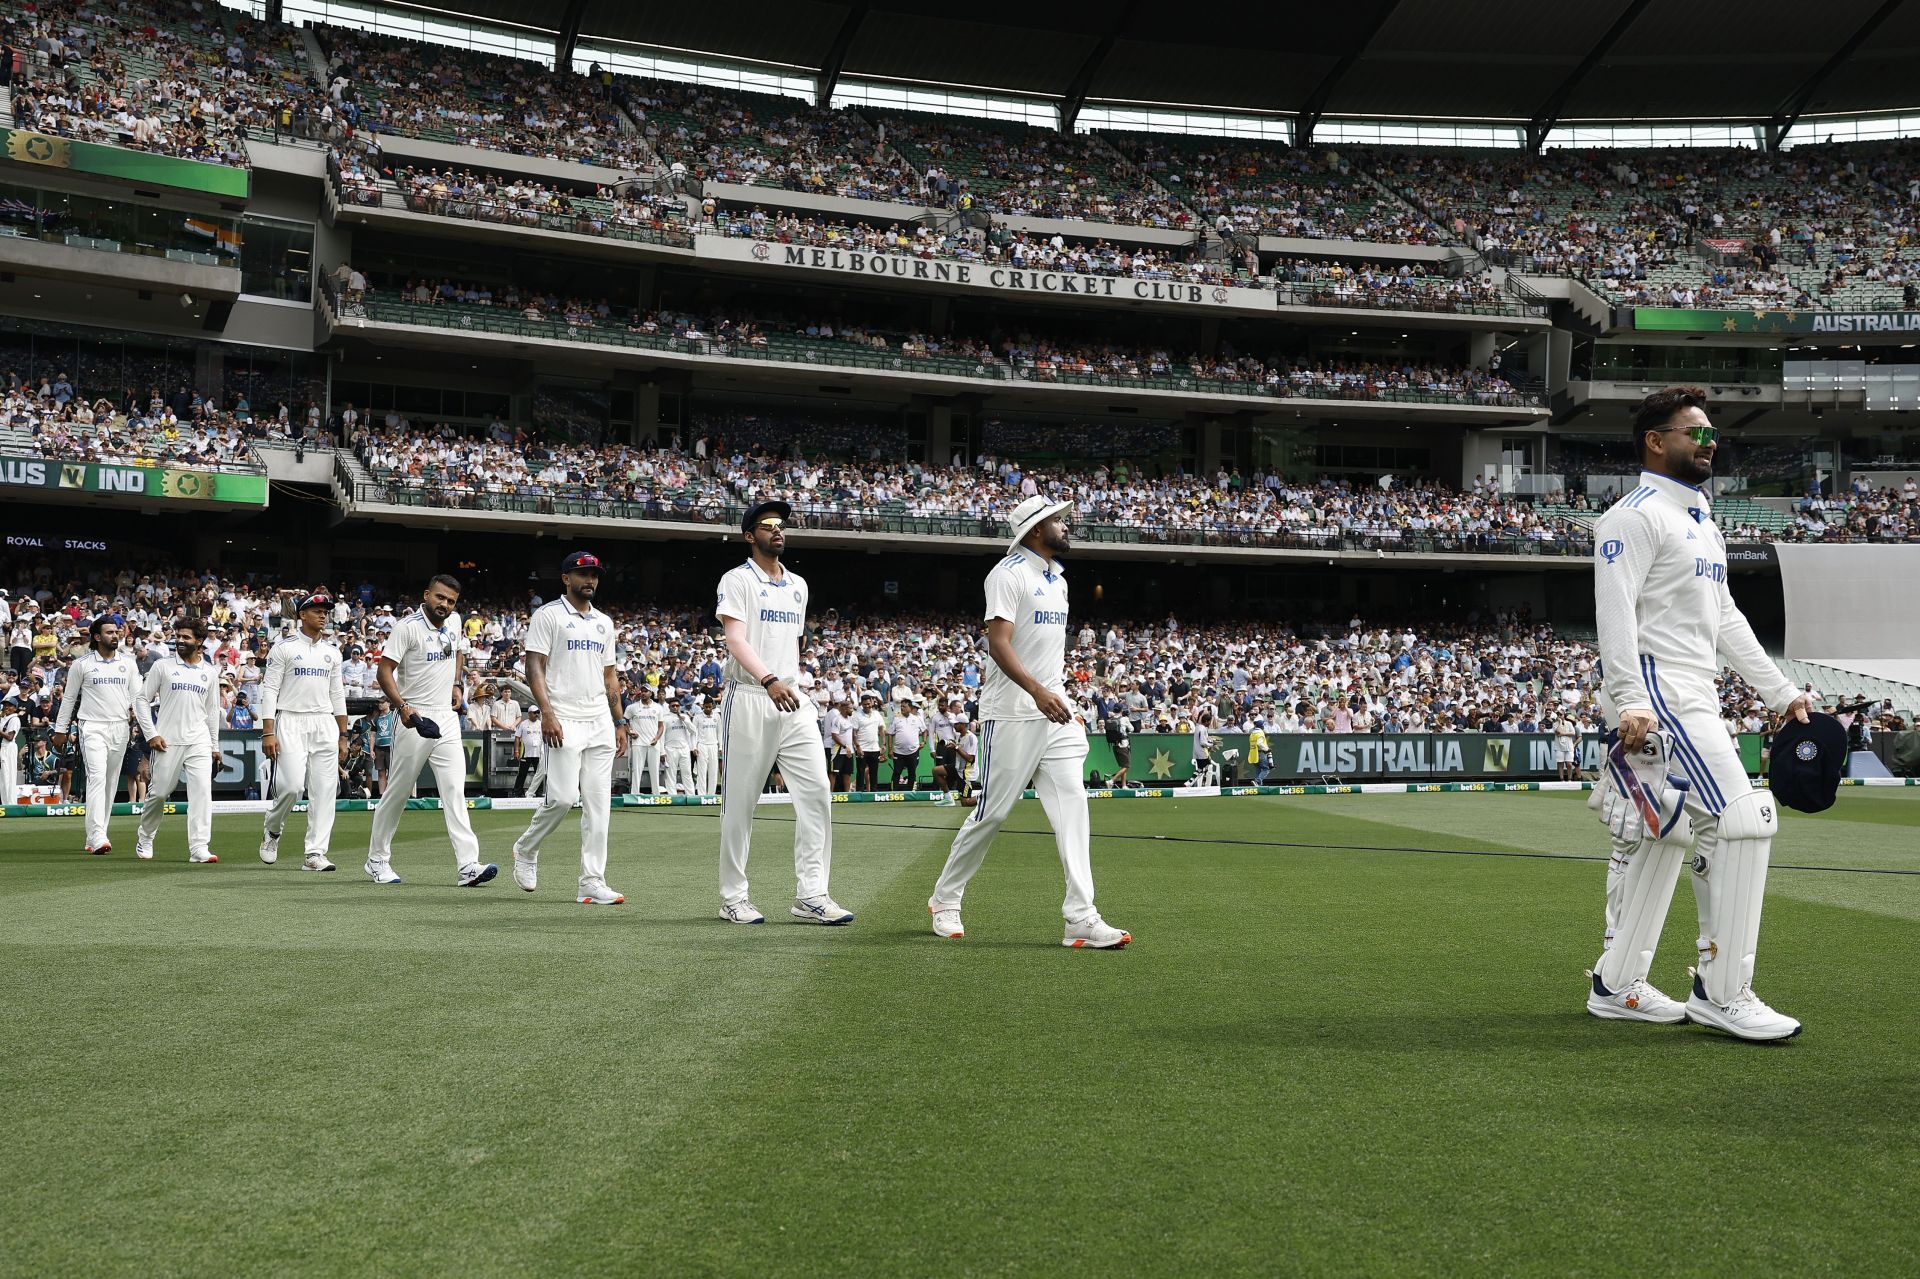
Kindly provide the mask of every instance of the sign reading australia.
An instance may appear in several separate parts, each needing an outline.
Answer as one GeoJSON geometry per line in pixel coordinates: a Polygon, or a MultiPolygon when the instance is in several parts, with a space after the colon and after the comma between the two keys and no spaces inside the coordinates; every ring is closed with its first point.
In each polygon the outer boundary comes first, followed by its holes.
{"type": "Polygon", "coordinates": [[[1110,301],[1116,304],[1181,309],[1234,309],[1274,311],[1276,295],[1267,291],[1183,281],[1091,275],[1029,269],[993,263],[951,261],[841,247],[818,246],[703,235],[696,240],[697,257],[872,279],[889,279],[1005,293],[1043,294],[1110,301]]]}
{"type": "Polygon", "coordinates": [[[1908,335],[1920,333],[1920,312],[1900,311],[1857,312],[1814,310],[1772,310],[1718,311],[1669,308],[1635,308],[1633,325],[1636,330],[1649,331],[1784,334],[1804,336],[1837,336],[1908,335]]]}

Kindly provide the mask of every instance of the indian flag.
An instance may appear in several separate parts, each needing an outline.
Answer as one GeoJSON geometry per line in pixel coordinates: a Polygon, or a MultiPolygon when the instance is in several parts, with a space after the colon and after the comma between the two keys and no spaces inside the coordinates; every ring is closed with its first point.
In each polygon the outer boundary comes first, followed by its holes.
{"type": "Polygon", "coordinates": [[[184,220],[185,228],[190,232],[211,241],[219,252],[236,255],[240,252],[241,238],[237,229],[224,228],[215,223],[189,218],[184,220]]]}

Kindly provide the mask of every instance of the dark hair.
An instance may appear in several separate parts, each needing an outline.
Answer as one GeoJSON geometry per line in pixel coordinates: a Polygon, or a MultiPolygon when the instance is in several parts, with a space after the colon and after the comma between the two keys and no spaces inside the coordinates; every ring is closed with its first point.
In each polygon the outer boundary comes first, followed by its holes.
{"type": "Polygon", "coordinates": [[[109,624],[122,624],[122,618],[117,614],[108,613],[99,615],[92,620],[89,626],[89,638],[97,639],[105,626],[109,624]]]}
{"type": "Polygon", "coordinates": [[[448,587],[457,595],[463,591],[460,581],[449,574],[437,574],[430,579],[429,586],[438,585],[448,587]]]}
{"type": "Polygon", "coordinates": [[[1633,439],[1634,457],[1637,462],[1644,462],[1646,434],[1666,428],[1678,414],[1689,408],[1705,408],[1708,397],[1706,389],[1699,386],[1680,385],[1666,388],[1646,396],[1635,410],[1633,422],[1633,439]]]}
{"type": "Polygon", "coordinates": [[[203,619],[195,617],[178,619],[172,625],[173,630],[187,629],[193,633],[197,640],[204,641],[208,635],[208,625],[203,619]]]}

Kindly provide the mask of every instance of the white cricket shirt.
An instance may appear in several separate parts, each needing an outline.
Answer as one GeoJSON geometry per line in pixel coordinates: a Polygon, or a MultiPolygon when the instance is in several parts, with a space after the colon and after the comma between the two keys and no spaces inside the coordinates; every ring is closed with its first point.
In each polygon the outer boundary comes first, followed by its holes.
{"type": "Polygon", "coordinates": [[[656,732],[662,728],[666,715],[664,710],[658,702],[636,701],[626,708],[625,717],[629,727],[634,745],[649,747],[657,745],[664,746],[664,737],[656,744],[656,732]]]}
{"type": "Polygon", "coordinates": [[[164,657],[150,667],[143,686],[143,695],[135,711],[147,736],[160,735],[171,748],[190,746],[211,747],[219,741],[222,713],[218,671],[214,663],[203,655],[198,662],[190,664],[175,656],[164,657]],[[155,718],[148,708],[157,699],[160,708],[155,718]]]}
{"type": "Polygon", "coordinates": [[[693,715],[696,743],[701,748],[718,748],[721,738],[721,719],[718,713],[708,713],[703,711],[693,715]]]}
{"type": "Polygon", "coordinates": [[[585,612],[577,611],[564,596],[535,611],[525,641],[526,652],[543,654],[547,659],[546,683],[554,712],[563,719],[598,721],[611,719],[603,672],[614,663],[614,628],[609,618],[590,604],[585,612]]]}
{"type": "Polygon", "coordinates": [[[1594,527],[1596,620],[1604,691],[1617,710],[1656,708],[1647,680],[1649,672],[1711,686],[1721,670],[1722,657],[1760,693],[1773,711],[1785,711],[1797,692],[1766,654],[1727,589],[1725,545],[1704,490],[1643,470],[1639,486],[1603,514],[1594,527]]]}
{"type": "MultiPolygon", "coordinates": [[[[768,577],[750,560],[724,574],[719,585],[716,613],[717,618],[737,618],[745,623],[748,643],[765,668],[791,688],[798,687],[800,645],[804,633],[808,591],[805,580],[788,569],[779,581],[768,577]]],[[[727,681],[756,688],[759,684],[729,655],[724,669],[727,681]]]]}
{"type": "Polygon", "coordinates": [[[298,631],[273,645],[261,684],[257,715],[263,721],[287,714],[346,715],[341,653],[336,645],[324,637],[310,641],[298,631]]]}
{"type": "MultiPolygon", "coordinates": [[[[1028,673],[1045,689],[1064,696],[1064,659],[1068,613],[1068,592],[1063,570],[1058,563],[1018,546],[991,569],[985,581],[986,620],[1004,619],[1012,622],[1012,649],[1028,673]]],[[[979,713],[982,720],[1026,720],[1043,719],[1032,697],[1012,681],[991,659],[987,660],[979,713]]]]}
{"type": "Polygon", "coordinates": [[[95,650],[89,649],[73,661],[68,673],[54,726],[56,732],[67,732],[75,717],[76,704],[79,709],[78,719],[83,723],[126,724],[141,680],[137,660],[123,649],[110,658],[101,658],[95,650]]]}
{"type": "Polygon", "coordinates": [[[421,610],[417,609],[403,617],[385,642],[381,658],[395,662],[394,681],[405,703],[422,712],[439,712],[451,718],[453,703],[452,693],[461,654],[468,648],[459,614],[453,613],[436,629],[421,610]]]}

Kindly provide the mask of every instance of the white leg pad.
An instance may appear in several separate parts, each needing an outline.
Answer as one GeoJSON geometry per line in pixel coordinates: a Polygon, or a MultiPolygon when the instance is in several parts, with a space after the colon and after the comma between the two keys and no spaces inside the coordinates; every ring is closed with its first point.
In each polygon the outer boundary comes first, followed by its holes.
{"type": "Polygon", "coordinates": [[[1772,838],[1778,830],[1777,803],[1768,791],[1751,791],[1730,801],[1714,825],[1701,831],[1692,867],[1700,920],[1698,971],[1701,988],[1712,1003],[1727,1007],[1752,981],[1772,838]]]}
{"type": "Polygon", "coordinates": [[[1607,876],[1605,950],[1594,970],[1608,991],[1618,991],[1649,974],[1679,876],[1692,842],[1687,820],[1683,817],[1663,839],[1628,842],[1615,838],[1607,876]]]}

